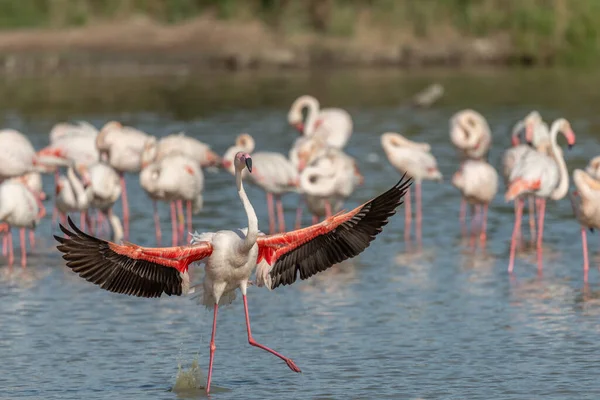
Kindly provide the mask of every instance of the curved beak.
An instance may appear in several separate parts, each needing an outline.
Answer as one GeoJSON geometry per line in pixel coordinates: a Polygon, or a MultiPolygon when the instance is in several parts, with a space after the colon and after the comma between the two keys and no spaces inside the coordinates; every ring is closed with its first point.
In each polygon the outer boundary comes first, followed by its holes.
{"type": "Polygon", "coordinates": [[[252,173],[252,159],[250,158],[246,158],[245,161],[246,166],[249,172],[252,173]]]}

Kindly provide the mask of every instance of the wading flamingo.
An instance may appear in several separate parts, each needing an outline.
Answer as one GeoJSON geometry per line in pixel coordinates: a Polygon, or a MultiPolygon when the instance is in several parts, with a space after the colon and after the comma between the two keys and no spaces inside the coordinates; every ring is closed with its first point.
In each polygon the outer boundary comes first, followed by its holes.
{"type": "Polygon", "coordinates": [[[90,206],[90,193],[87,189],[91,183],[89,175],[84,167],[71,162],[66,171],[66,176],[61,175],[56,186],[56,198],[55,200],[60,219],[63,224],[66,222],[66,214],[73,212],[80,212],[80,225],[84,228],[88,219],[87,212],[90,206]]]}
{"type": "Polygon", "coordinates": [[[253,161],[253,170],[252,174],[247,174],[244,170],[244,178],[247,178],[249,182],[263,189],[266,193],[269,218],[269,233],[272,234],[276,232],[276,225],[280,233],[285,231],[285,221],[282,202],[281,198],[284,194],[298,191],[298,173],[292,164],[286,157],[279,153],[266,151],[253,153],[255,146],[254,139],[249,134],[245,133],[238,136],[236,140],[236,144],[228,149],[223,156],[222,163],[223,167],[233,175],[235,174],[234,158],[236,153],[240,151],[246,152],[251,154],[253,161]]]}
{"type": "MultiPolygon", "coordinates": [[[[46,194],[43,190],[41,173],[37,172],[31,172],[19,177],[11,178],[12,181],[18,182],[26,186],[31,192],[37,200],[38,207],[42,216],[46,216],[46,210],[42,202],[47,198],[46,194]]],[[[32,250],[35,246],[35,229],[29,229],[29,237],[32,250]]]]}
{"type": "Polygon", "coordinates": [[[595,178],[600,180],[600,156],[596,156],[590,160],[585,170],[588,174],[595,178]]]}
{"type": "MultiPolygon", "coordinates": [[[[461,163],[467,159],[482,160],[487,160],[488,153],[491,146],[492,138],[490,128],[485,118],[479,113],[471,109],[465,109],[454,114],[450,120],[450,136],[451,142],[459,152],[461,163]]],[[[461,202],[459,218],[463,232],[466,230],[466,201],[463,196],[461,202]]]]}
{"type": "Polygon", "coordinates": [[[40,220],[45,215],[45,210],[39,207],[40,201],[32,192],[30,189],[23,184],[15,181],[6,181],[0,185],[0,222],[0,231],[5,232],[7,239],[4,245],[7,246],[8,254],[8,262],[12,267],[14,260],[12,233],[11,228],[19,228],[21,251],[21,266],[25,267],[27,263],[26,252],[26,244],[25,229],[35,229],[40,220]]]}
{"type": "MultiPolygon", "coordinates": [[[[401,173],[406,173],[414,179],[415,183],[416,211],[416,237],[418,242],[421,243],[422,237],[422,203],[421,184],[422,180],[432,180],[440,182],[444,179],[438,168],[436,159],[431,153],[431,148],[429,144],[410,141],[398,133],[386,132],[381,135],[381,144],[390,163],[401,173]]],[[[405,214],[405,240],[409,242],[411,231],[411,199],[409,190],[406,195],[405,214]]]]}
{"type": "Polygon", "coordinates": [[[459,170],[453,175],[452,184],[461,191],[463,198],[470,204],[474,206],[475,210],[473,216],[471,234],[471,244],[474,245],[475,235],[476,234],[475,225],[480,221],[479,231],[481,248],[485,246],[487,236],[486,232],[487,224],[487,216],[489,204],[496,195],[498,188],[498,175],[495,169],[487,161],[479,160],[466,160],[461,166],[459,170]]]}
{"type": "Polygon", "coordinates": [[[591,176],[583,170],[577,169],[573,173],[573,180],[577,191],[569,194],[574,213],[581,226],[581,232],[583,252],[584,268],[584,282],[588,281],[589,264],[587,242],[587,235],[586,228],[593,232],[594,229],[600,229],[600,181],[591,176]]]}
{"type": "MultiPolygon", "coordinates": [[[[562,133],[566,138],[570,149],[575,144],[576,138],[569,122],[563,118],[553,121],[550,133],[550,154],[547,155],[537,151],[528,153],[519,161],[512,172],[509,185],[505,195],[506,201],[512,201],[520,195],[536,195],[536,209],[538,213],[537,242],[538,271],[542,270],[542,247],[546,198],[559,201],[568,193],[569,179],[568,173],[562,152],[556,143],[558,132],[562,133]]],[[[517,208],[516,223],[512,235],[509,265],[508,269],[509,273],[513,272],[516,243],[521,221],[523,205],[518,203],[517,208]]]]}
{"type": "MultiPolygon", "coordinates": [[[[120,179],[118,174],[112,167],[107,164],[102,162],[97,163],[85,168],[89,177],[90,184],[86,189],[90,204],[90,206],[98,211],[97,231],[100,232],[105,218],[107,219],[111,232],[111,240],[119,243],[123,235],[123,231],[120,219],[113,213],[113,206],[121,195],[120,179]]],[[[93,232],[95,230],[89,229],[93,232]]]]}
{"type": "Polygon", "coordinates": [[[191,245],[167,248],[145,248],[130,243],[119,245],[99,239],[84,233],[69,220],[71,231],[60,225],[67,238],[55,237],[68,267],[85,279],[109,291],[144,297],[158,297],[165,293],[169,295],[181,295],[190,292],[188,269],[190,263],[202,260],[205,264],[202,299],[203,304],[214,309],[206,393],[210,391],[215,348],[215,340],[218,306],[234,301],[236,289],[241,289],[244,307],[248,341],[250,345],[258,347],[280,358],[295,372],[301,372],[292,360],[255,341],[251,332],[246,293],[249,278],[259,262],[260,270],[255,271],[257,284],[273,289],[281,285],[292,285],[300,274],[300,279],[306,279],[346,259],[356,256],[366,249],[401,203],[410,182],[403,178],[388,191],[349,212],[336,215],[319,224],[295,231],[273,235],[264,235],[259,232],[257,217],[243,187],[242,172],[245,168],[252,171],[252,160],[249,154],[240,151],[234,158],[236,173],[235,179],[238,194],[248,217],[248,228],[199,234],[194,234],[191,245]]]}
{"type": "Polygon", "coordinates": [[[183,155],[197,162],[200,167],[216,166],[220,164],[221,160],[219,156],[209,148],[210,146],[194,138],[184,135],[186,134],[182,132],[177,134],[172,134],[162,138],[157,141],[153,136],[146,142],[142,156],[142,168],[155,161],[160,161],[167,156],[178,155],[183,155]]]}
{"type": "Polygon", "coordinates": [[[101,155],[101,158],[117,171],[120,175],[122,191],[123,222],[124,226],[124,237],[127,241],[129,237],[129,208],[124,173],[139,173],[142,167],[142,154],[146,143],[150,135],[131,127],[124,126],[118,122],[111,121],[105,124],[96,138],[96,146],[101,155]]]}
{"type": "Polygon", "coordinates": [[[0,181],[10,178],[24,175],[29,172],[37,170],[37,158],[33,146],[27,137],[18,131],[11,129],[2,129],[0,132],[0,181]]]}
{"type": "Polygon", "coordinates": [[[352,134],[353,127],[352,118],[348,112],[339,108],[331,108],[321,109],[317,99],[307,94],[296,99],[292,105],[288,113],[288,123],[306,136],[317,136],[322,138],[330,146],[335,147],[340,149],[344,147],[352,134]],[[303,115],[302,111],[306,108],[307,110],[306,120],[303,120],[303,115]]]}
{"type": "Polygon", "coordinates": [[[94,138],[98,135],[98,129],[89,123],[84,121],[79,121],[75,123],[62,122],[55,124],[51,130],[49,136],[51,144],[66,137],[84,136],[88,136],[94,138]]]}

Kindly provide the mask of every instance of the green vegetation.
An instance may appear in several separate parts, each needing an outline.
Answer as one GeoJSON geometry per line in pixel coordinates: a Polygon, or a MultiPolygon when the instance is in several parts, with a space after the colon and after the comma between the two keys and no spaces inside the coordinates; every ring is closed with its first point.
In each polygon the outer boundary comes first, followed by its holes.
{"type": "Polygon", "coordinates": [[[284,34],[313,33],[332,36],[349,37],[372,30],[393,37],[396,33],[418,38],[444,37],[450,33],[456,37],[502,37],[507,39],[516,56],[540,63],[582,63],[599,61],[600,0],[0,0],[0,29],[31,28],[59,28],[84,25],[101,21],[124,20],[141,14],[163,23],[174,24],[209,13],[214,17],[231,21],[242,20],[246,21],[259,20],[274,31],[284,34]]]}

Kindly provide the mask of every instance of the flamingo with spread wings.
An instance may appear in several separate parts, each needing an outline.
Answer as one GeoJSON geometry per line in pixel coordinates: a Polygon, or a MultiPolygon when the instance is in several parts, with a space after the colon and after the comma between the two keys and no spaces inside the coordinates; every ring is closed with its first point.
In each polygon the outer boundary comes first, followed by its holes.
{"type": "Polygon", "coordinates": [[[239,196],[248,217],[248,228],[222,231],[194,235],[191,245],[166,248],[147,248],[128,243],[120,245],[102,240],[82,232],[69,220],[72,231],[60,225],[67,238],[55,236],[68,267],[85,279],[109,291],[142,297],[159,297],[164,293],[168,295],[181,295],[190,292],[188,269],[192,262],[203,260],[205,264],[202,303],[208,307],[213,306],[214,310],[206,391],[210,392],[215,346],[216,323],[219,305],[231,303],[235,298],[235,292],[239,288],[242,293],[248,339],[249,344],[262,349],[280,358],[295,372],[301,371],[292,360],[257,342],[252,338],[246,295],[249,278],[259,263],[260,268],[255,275],[259,286],[265,285],[270,289],[294,283],[299,275],[301,279],[305,279],[365,250],[396,211],[409,187],[411,180],[403,178],[389,190],[349,212],[337,214],[318,224],[295,231],[266,236],[259,232],[256,214],[245,192],[242,181],[242,173],[244,169],[252,170],[252,159],[248,153],[238,152],[234,159],[236,185],[239,196]]]}

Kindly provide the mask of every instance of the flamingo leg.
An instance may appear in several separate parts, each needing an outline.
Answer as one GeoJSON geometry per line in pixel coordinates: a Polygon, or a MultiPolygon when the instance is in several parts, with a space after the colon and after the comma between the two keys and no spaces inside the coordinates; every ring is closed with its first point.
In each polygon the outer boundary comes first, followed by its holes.
{"type": "Polygon", "coordinates": [[[160,220],[157,207],[157,203],[156,200],[152,200],[153,204],[153,209],[155,228],[157,246],[161,246],[162,233],[161,232],[160,220]]]}
{"type": "Polygon", "coordinates": [[[588,257],[587,236],[586,228],[583,226],[581,226],[581,230],[582,246],[583,250],[584,270],[584,281],[586,284],[588,280],[589,262],[588,257]]]}
{"type": "Polygon", "coordinates": [[[178,226],[179,234],[179,238],[181,238],[181,240],[184,240],[184,230],[185,218],[183,210],[183,201],[180,199],[176,201],[177,208],[178,226]]]}
{"type": "Polygon", "coordinates": [[[487,222],[488,208],[489,204],[484,204],[483,207],[482,223],[480,235],[480,244],[482,248],[484,248],[486,243],[487,237],[487,222]]]}
{"type": "Polygon", "coordinates": [[[86,223],[90,232],[93,234],[94,234],[93,218],[91,216],[89,211],[87,210],[84,212],[86,223]]]}
{"type": "Polygon", "coordinates": [[[60,212],[59,213],[60,220],[62,225],[66,225],[66,215],[64,213],[60,212]]]}
{"type": "Polygon", "coordinates": [[[216,348],[215,342],[216,328],[218,309],[218,302],[214,306],[213,324],[212,329],[211,339],[210,346],[210,351],[209,370],[207,378],[206,391],[207,395],[209,393],[212,375],[212,370],[214,358],[214,355],[216,348]]]}
{"type": "MultiPolygon", "coordinates": [[[[461,231],[463,236],[466,236],[467,232],[466,218],[467,208],[467,204],[466,200],[463,196],[461,199],[460,211],[459,214],[459,219],[461,227],[461,231]]],[[[407,190],[407,197],[406,195],[407,199],[409,194],[407,190]]]]}
{"type": "Polygon", "coordinates": [[[273,199],[273,194],[268,192],[267,193],[267,203],[269,218],[269,230],[270,234],[274,234],[275,232],[275,217],[273,199]]]}
{"type": "Polygon", "coordinates": [[[21,227],[19,231],[20,240],[21,254],[21,265],[24,269],[25,268],[27,263],[26,252],[26,231],[24,227],[21,227]]]}
{"type": "Polygon", "coordinates": [[[295,372],[302,372],[291,359],[286,357],[275,351],[263,345],[258,343],[254,340],[252,336],[249,315],[248,311],[247,298],[244,293],[243,299],[245,315],[247,332],[248,336],[248,343],[252,346],[257,347],[266,351],[274,355],[284,361],[291,370],[295,372]]]}
{"type": "Polygon", "coordinates": [[[121,173],[120,178],[122,193],[121,197],[122,197],[123,218],[124,232],[124,239],[129,241],[129,210],[125,179],[123,173],[121,173]]]}
{"type": "Polygon", "coordinates": [[[329,200],[326,200],[325,203],[325,218],[328,218],[332,216],[332,213],[331,204],[329,200]]]}
{"type": "MultiPolygon", "coordinates": [[[[57,225],[57,218],[58,210],[56,206],[56,205],[53,206],[52,215],[52,229],[55,229],[57,225]]],[[[56,169],[54,175],[55,183],[55,187],[59,186],[58,185],[59,178],[59,174],[58,169],[56,169]]]]}
{"type": "Polygon", "coordinates": [[[36,230],[32,229],[30,231],[29,229],[29,234],[30,246],[32,250],[35,248],[35,242],[36,244],[35,235],[35,231],[36,230]]]}
{"type": "Polygon", "coordinates": [[[406,192],[405,199],[405,233],[404,231],[405,242],[409,242],[410,241],[411,231],[411,218],[412,214],[411,205],[411,199],[410,188],[408,188],[406,192]]]}
{"type": "Polygon", "coordinates": [[[319,221],[319,220],[318,216],[314,215],[312,217],[312,224],[314,225],[318,223],[319,221]]]}
{"type": "Polygon", "coordinates": [[[3,256],[5,257],[7,256],[8,248],[7,250],[8,242],[8,233],[4,233],[2,238],[3,246],[3,256]]]}
{"type": "Polygon", "coordinates": [[[544,225],[545,205],[546,201],[543,197],[538,200],[538,225],[537,248],[538,270],[540,270],[543,268],[542,261],[542,255],[543,233],[544,225]]]}
{"type": "Polygon", "coordinates": [[[86,211],[81,211],[80,214],[80,226],[82,231],[84,231],[86,230],[85,225],[86,227],[85,221],[86,223],[85,212],[86,211]]]}
{"type": "Polygon", "coordinates": [[[481,206],[480,204],[476,204],[473,208],[470,232],[470,237],[469,242],[471,247],[474,248],[475,246],[475,236],[477,233],[477,226],[479,221],[481,210],[481,206]]]}
{"type": "Polygon", "coordinates": [[[510,254],[508,272],[511,273],[513,272],[515,255],[517,242],[518,233],[520,232],[521,228],[521,221],[524,202],[520,201],[516,201],[517,206],[515,216],[515,220],[513,232],[511,240],[510,254]]]}
{"type": "Polygon", "coordinates": [[[533,243],[536,236],[535,209],[535,200],[534,196],[530,195],[528,198],[529,221],[530,229],[530,234],[531,242],[533,243]]]}
{"type": "Polygon", "coordinates": [[[416,235],[419,247],[421,245],[422,237],[422,199],[421,182],[417,182],[415,187],[416,207],[416,235]]]}
{"type": "Polygon", "coordinates": [[[303,207],[302,208],[303,202],[303,197],[301,196],[299,196],[299,200],[298,205],[296,211],[296,218],[295,229],[300,229],[301,227],[303,207]]]}
{"type": "Polygon", "coordinates": [[[174,201],[171,201],[170,204],[171,211],[172,229],[172,246],[177,246],[178,240],[178,231],[176,215],[176,206],[174,201]]]}
{"type": "Polygon", "coordinates": [[[188,200],[186,205],[187,213],[187,227],[188,233],[192,234],[192,204],[191,200],[188,200]]]}
{"type": "Polygon", "coordinates": [[[14,262],[14,253],[12,235],[12,229],[9,228],[8,234],[8,260],[9,266],[12,266],[14,262]]]}
{"type": "Polygon", "coordinates": [[[277,217],[279,224],[279,232],[283,233],[284,231],[285,233],[285,221],[282,202],[280,196],[275,196],[277,212],[277,217]]]}

